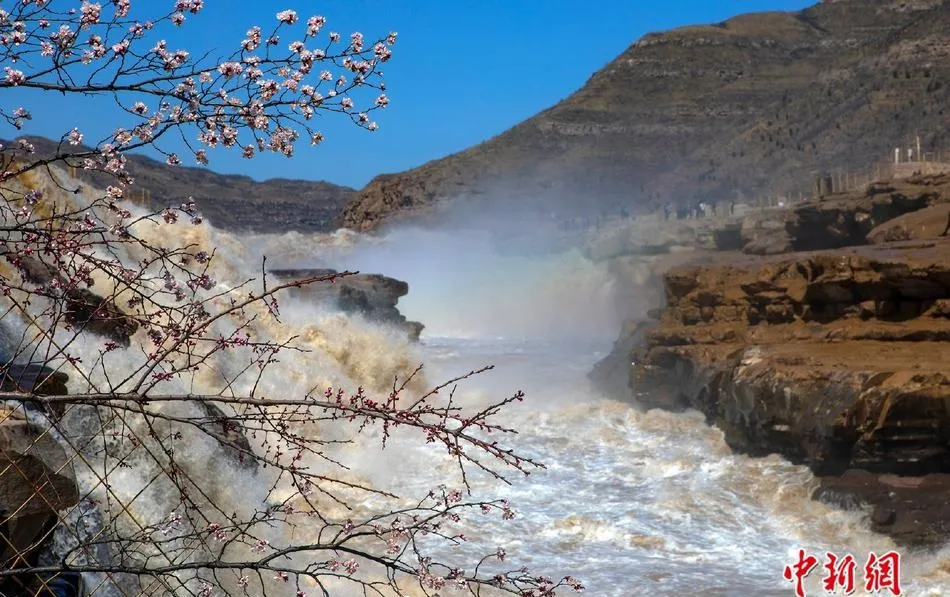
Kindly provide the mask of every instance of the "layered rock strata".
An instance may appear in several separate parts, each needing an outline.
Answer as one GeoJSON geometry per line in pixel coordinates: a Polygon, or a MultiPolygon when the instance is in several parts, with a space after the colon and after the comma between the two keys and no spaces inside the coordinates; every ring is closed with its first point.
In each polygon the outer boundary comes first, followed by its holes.
{"type": "Polygon", "coordinates": [[[946,235],[950,190],[943,176],[869,185],[861,190],[779,210],[754,211],[733,221],[678,223],[619,248],[615,237],[592,244],[588,254],[606,259],[617,272],[624,271],[631,295],[644,299],[612,352],[590,375],[603,390],[651,408],[700,410],[736,451],[756,456],[778,453],[794,462],[808,465],[822,480],[815,497],[847,506],[870,506],[872,526],[903,544],[936,545],[950,538],[950,344],[950,239],[946,235]],[[741,239],[737,248],[708,242],[709,235],[695,230],[737,230],[741,239]],[[634,281],[635,264],[650,272],[634,281]],[[651,295],[659,278],[663,296],[651,295]],[[669,237],[658,252],[656,238],[669,237]]]}

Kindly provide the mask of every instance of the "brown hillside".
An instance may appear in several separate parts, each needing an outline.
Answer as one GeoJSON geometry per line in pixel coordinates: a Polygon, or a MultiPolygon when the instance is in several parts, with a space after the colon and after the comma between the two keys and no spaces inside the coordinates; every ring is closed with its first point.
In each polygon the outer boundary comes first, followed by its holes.
{"type": "MultiPolygon", "coordinates": [[[[149,205],[156,209],[179,204],[193,198],[206,218],[214,225],[228,230],[263,232],[284,232],[292,230],[304,232],[325,232],[333,230],[342,207],[356,190],[326,182],[283,179],[274,179],[258,182],[246,176],[219,174],[204,168],[184,167],[172,167],[145,156],[128,154],[127,169],[134,178],[133,190],[148,190],[149,205]]],[[[56,155],[58,142],[40,137],[28,137],[41,157],[56,155]]],[[[115,180],[105,173],[85,173],[84,177],[92,185],[103,189],[115,180]]],[[[60,151],[87,151],[88,147],[66,147],[60,151]]]]}
{"type": "Polygon", "coordinates": [[[482,144],[401,174],[379,176],[347,203],[342,222],[348,227],[371,230],[396,214],[412,216],[453,199],[499,203],[568,214],[598,213],[625,205],[649,210],[666,201],[728,200],[743,195],[807,192],[816,171],[844,168],[865,168],[919,132],[925,149],[950,150],[948,100],[950,74],[950,3],[939,0],[834,0],[800,12],[744,15],[716,25],[691,27],[645,36],[595,75],[579,91],[553,107],[482,144]]]}

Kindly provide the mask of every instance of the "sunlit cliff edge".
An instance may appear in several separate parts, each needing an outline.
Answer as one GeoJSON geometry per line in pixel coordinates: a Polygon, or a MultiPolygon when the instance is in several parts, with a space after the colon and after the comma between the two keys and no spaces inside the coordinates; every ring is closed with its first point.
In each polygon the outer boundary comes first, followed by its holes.
{"type": "Polygon", "coordinates": [[[871,528],[891,535],[901,544],[940,545],[950,536],[946,495],[950,485],[950,381],[944,367],[950,359],[950,218],[950,176],[938,175],[880,182],[787,207],[753,211],[743,216],[618,225],[612,232],[595,236],[587,247],[590,258],[608,263],[637,304],[611,355],[597,366],[590,376],[607,394],[651,408],[700,410],[737,452],[760,456],[775,453],[810,467],[823,482],[815,497],[840,503],[871,505],[871,528]]]}

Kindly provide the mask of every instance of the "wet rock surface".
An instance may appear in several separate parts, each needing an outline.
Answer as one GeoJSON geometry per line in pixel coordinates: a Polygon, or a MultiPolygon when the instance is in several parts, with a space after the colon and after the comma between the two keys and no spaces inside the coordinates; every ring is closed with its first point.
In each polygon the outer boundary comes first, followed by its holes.
{"type": "Polygon", "coordinates": [[[0,404],[0,540],[0,568],[7,568],[13,564],[15,555],[33,554],[52,521],[56,521],[56,512],[75,505],[79,498],[77,485],[66,453],[53,436],[29,421],[22,409],[6,404],[0,404]]]}
{"type": "Polygon", "coordinates": [[[861,504],[871,507],[870,518],[872,529],[892,536],[898,543],[937,547],[945,543],[950,533],[950,520],[947,516],[948,502],[950,498],[950,474],[933,474],[917,477],[878,474],[861,470],[849,470],[840,476],[832,477],[823,477],[814,497],[824,502],[846,507],[861,504]]]}
{"type": "Polygon", "coordinates": [[[0,366],[0,391],[7,392],[13,392],[32,393],[38,395],[66,395],[68,375],[45,366],[34,364],[25,364],[9,363],[0,366]]]}
{"type": "MultiPolygon", "coordinates": [[[[344,312],[362,315],[368,320],[390,325],[405,331],[410,340],[417,341],[424,327],[422,323],[407,320],[399,311],[397,305],[399,299],[409,293],[409,287],[406,282],[378,274],[356,274],[342,277],[331,282],[319,282],[294,289],[292,291],[312,300],[332,303],[344,312]]],[[[276,269],[268,271],[282,283],[334,275],[340,272],[332,269],[276,269]]]]}

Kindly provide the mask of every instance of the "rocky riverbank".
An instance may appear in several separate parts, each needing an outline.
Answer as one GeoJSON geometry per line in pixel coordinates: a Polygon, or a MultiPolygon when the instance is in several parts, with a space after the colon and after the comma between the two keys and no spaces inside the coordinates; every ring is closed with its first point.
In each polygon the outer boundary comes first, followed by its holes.
{"type": "Polygon", "coordinates": [[[737,221],[696,221],[690,235],[673,235],[660,247],[654,242],[648,251],[608,252],[612,267],[622,261],[631,272],[635,263],[651,272],[644,280],[627,280],[632,297],[641,282],[653,283],[662,276],[663,299],[642,293],[649,303],[639,308],[661,307],[628,323],[613,353],[591,375],[605,390],[637,400],[646,407],[699,410],[722,431],[733,449],[755,456],[777,453],[808,466],[822,479],[817,498],[843,504],[870,506],[872,526],[903,544],[934,545],[950,539],[950,382],[950,239],[944,238],[950,195],[950,179],[931,177],[870,186],[863,191],[742,217],[737,221]],[[663,254],[677,262],[661,272],[663,254]],[[740,250],[716,241],[731,238],[740,250]],[[626,389],[617,382],[626,376],[626,389]]]}

